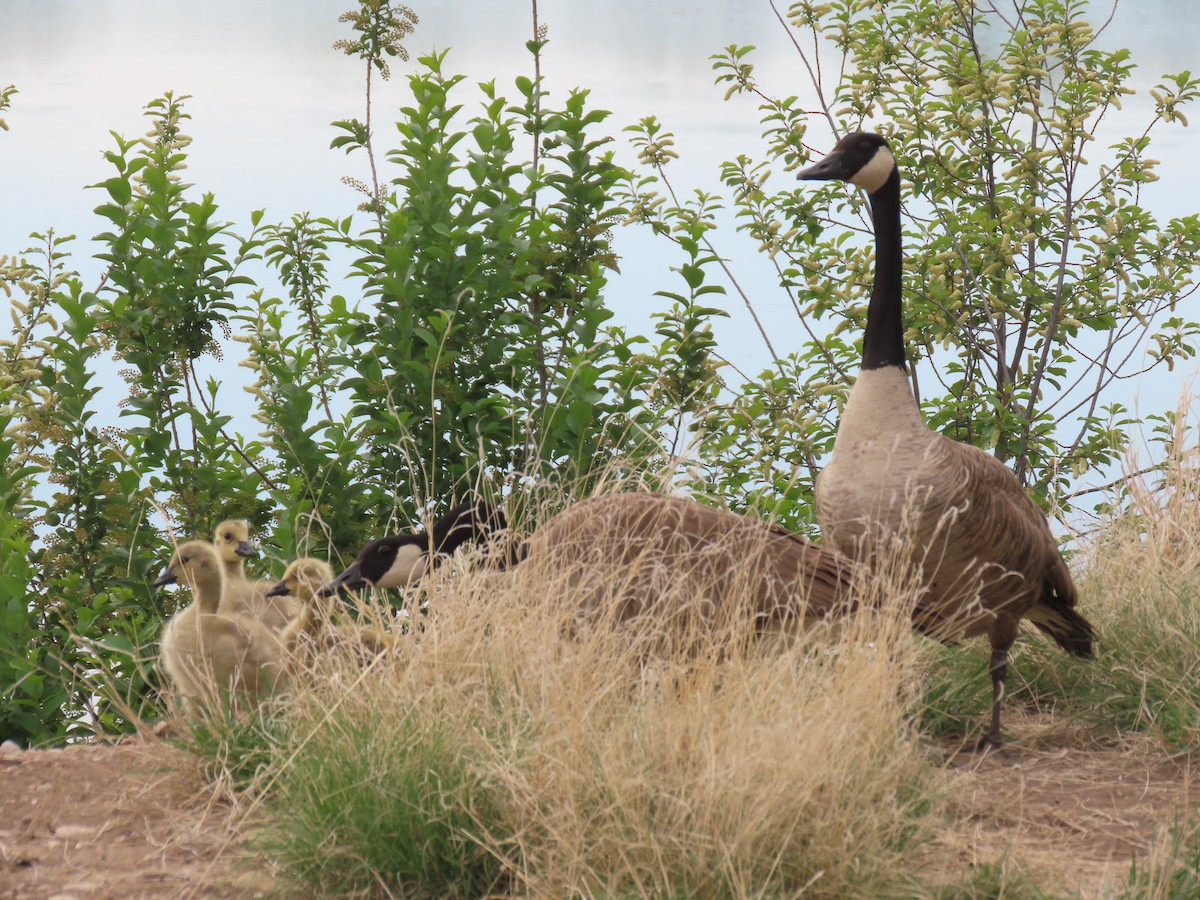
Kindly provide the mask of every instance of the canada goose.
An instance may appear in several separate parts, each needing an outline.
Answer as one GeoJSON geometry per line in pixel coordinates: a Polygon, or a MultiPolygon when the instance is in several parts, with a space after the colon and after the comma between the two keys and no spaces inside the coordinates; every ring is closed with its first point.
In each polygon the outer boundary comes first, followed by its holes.
{"type": "Polygon", "coordinates": [[[585,615],[603,612],[619,623],[649,614],[662,623],[681,610],[664,608],[660,602],[665,593],[681,600],[702,620],[711,621],[745,613],[758,631],[785,629],[853,609],[857,605],[856,592],[862,588],[857,564],[842,555],[773,524],[728,512],[682,497],[648,493],[624,493],[596,497],[573,503],[538,529],[524,542],[521,567],[542,566],[546,572],[565,571],[576,594],[573,598],[585,615]],[[750,608],[730,609],[730,596],[746,597],[750,608]]]}
{"type": "Polygon", "coordinates": [[[1092,656],[1093,627],[1076,611],[1077,591],[1044,515],[1003,463],[979,448],[955,442],[929,429],[921,416],[907,377],[902,302],[900,175],[887,141],[877,134],[859,132],[845,135],[826,158],[798,173],[800,180],[845,180],[868,191],[875,230],[876,268],[864,336],[861,370],[841,416],[831,460],[815,483],[818,521],[827,540],[844,553],[870,564],[880,552],[888,535],[906,534],[906,552],[919,569],[924,591],[913,612],[916,628],[947,643],[986,633],[993,651],[989,666],[993,688],[991,723],[981,747],[1001,745],[1000,714],[1009,653],[1023,616],[1055,640],[1067,652],[1082,657],[1092,656]]]}
{"type": "Polygon", "coordinates": [[[342,589],[357,590],[367,586],[383,589],[404,587],[413,584],[421,578],[438,559],[448,557],[465,543],[485,537],[508,527],[503,512],[482,501],[468,501],[456,506],[430,526],[427,533],[389,536],[374,540],[364,546],[354,561],[320,592],[322,596],[328,596],[342,589]]]}
{"type": "Polygon", "coordinates": [[[284,630],[280,637],[284,653],[294,666],[302,668],[308,665],[316,654],[343,648],[372,659],[385,651],[393,644],[388,635],[371,628],[346,625],[332,626],[329,621],[333,613],[334,600],[319,590],[333,579],[333,570],[324,561],[309,557],[294,560],[288,567],[281,580],[268,591],[268,596],[290,595],[301,603],[301,612],[284,630]]]}
{"type": "MultiPolygon", "coordinates": [[[[745,611],[759,631],[786,629],[855,608],[864,573],[854,561],[774,525],[681,498],[657,494],[631,493],[598,497],[574,503],[548,521],[521,544],[520,570],[539,569],[549,574],[566,573],[573,602],[583,616],[607,616],[619,623],[652,614],[659,623],[678,613],[694,612],[709,622],[743,611],[730,609],[729,596],[748,596],[753,608],[745,611]],[[659,601],[666,594],[682,599],[689,609],[666,609],[659,601]]],[[[425,573],[429,536],[383,537],[368,544],[352,565],[320,593],[329,595],[340,588],[397,587],[412,583],[425,573]]],[[[470,538],[484,538],[504,526],[504,515],[479,503],[464,514],[461,506],[432,527],[432,535],[449,534],[448,523],[459,521],[455,546],[470,538]]],[[[500,553],[500,566],[514,561],[500,553]]]]}
{"type": "Polygon", "coordinates": [[[249,523],[243,519],[230,519],[220,523],[214,531],[213,544],[221,560],[225,577],[222,613],[254,617],[278,635],[299,613],[301,607],[295,599],[287,596],[270,597],[267,592],[276,582],[248,579],[245,572],[244,560],[256,556],[258,552],[257,545],[250,538],[249,523]]]}
{"type": "Polygon", "coordinates": [[[282,684],[284,673],[281,644],[271,632],[253,618],[220,613],[224,578],[223,565],[214,546],[204,541],[189,541],[175,550],[164,572],[153,584],[160,586],[181,581],[192,590],[193,602],[169,620],[161,634],[161,657],[166,672],[184,697],[193,703],[214,699],[218,690],[234,691],[256,699],[282,684]]]}

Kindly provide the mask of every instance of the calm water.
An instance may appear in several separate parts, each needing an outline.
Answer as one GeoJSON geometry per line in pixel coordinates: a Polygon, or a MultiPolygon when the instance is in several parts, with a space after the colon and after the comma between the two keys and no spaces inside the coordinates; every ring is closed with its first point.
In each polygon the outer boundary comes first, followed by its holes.
{"type": "MultiPolygon", "coordinates": [[[[21,91],[7,115],[12,131],[0,134],[0,254],[23,249],[30,231],[50,228],[88,238],[105,224],[91,213],[101,194],[81,188],[109,175],[101,152],[113,147],[109,129],[130,137],[142,132],[141,106],[167,89],[193,95],[189,181],[215,194],[224,218],[244,224],[251,209],[266,208],[268,220],[283,220],[300,211],[344,216],[359,200],[339,179],[344,175],[365,176],[365,159],[329,150],[331,120],[362,115],[362,68],[329,46],[346,29],[335,21],[351,0],[204,0],[0,0],[0,84],[16,83],[21,91]]],[[[719,162],[742,152],[758,154],[760,130],[752,101],[723,103],[708,57],[730,43],[755,44],[758,77],[771,93],[797,93],[804,99],[808,79],[768,2],[633,0],[540,0],[540,18],[550,29],[542,70],[557,97],[576,85],[592,88],[592,105],[612,110],[611,132],[653,113],[674,133],[683,158],[671,167],[678,188],[715,187],[719,162]]],[[[469,82],[493,79],[511,95],[514,76],[532,72],[524,42],[531,36],[531,9],[525,0],[413,2],[422,22],[406,43],[413,55],[451,47],[447,70],[467,74],[469,82]]],[[[1181,9],[1200,10],[1198,0],[1127,0],[1105,35],[1105,43],[1130,47],[1141,68],[1133,86],[1144,90],[1164,73],[1198,65],[1189,29],[1178,27],[1181,9]]],[[[646,330],[649,313],[662,305],[652,292],[678,286],[661,261],[662,247],[630,231],[618,232],[623,274],[607,294],[621,322],[646,330]]],[[[1197,146],[1193,130],[1174,128],[1157,133],[1154,156],[1162,160],[1161,180],[1142,199],[1161,219],[1200,210],[1200,179],[1193,164],[1197,146]]],[[[756,258],[753,247],[728,235],[720,241],[782,353],[795,349],[801,337],[765,261],[756,258]]],[[[730,297],[731,319],[718,330],[722,351],[740,366],[757,372],[768,360],[740,302],[730,297]]],[[[403,75],[413,64],[395,63],[395,76],[376,93],[378,122],[407,99],[403,75]]],[[[1148,120],[1144,96],[1132,99],[1100,138],[1103,144],[1148,120]]],[[[1142,387],[1149,408],[1171,402],[1183,378],[1178,374],[1142,387]]],[[[82,257],[74,265],[88,274],[98,269],[82,257]]]]}

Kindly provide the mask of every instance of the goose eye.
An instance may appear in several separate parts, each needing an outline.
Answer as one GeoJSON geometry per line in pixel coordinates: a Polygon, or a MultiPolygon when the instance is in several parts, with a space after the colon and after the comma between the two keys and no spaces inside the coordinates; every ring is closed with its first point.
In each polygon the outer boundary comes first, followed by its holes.
{"type": "Polygon", "coordinates": [[[396,554],[396,547],[389,545],[384,545],[379,548],[381,554],[386,556],[390,556],[396,554]]]}

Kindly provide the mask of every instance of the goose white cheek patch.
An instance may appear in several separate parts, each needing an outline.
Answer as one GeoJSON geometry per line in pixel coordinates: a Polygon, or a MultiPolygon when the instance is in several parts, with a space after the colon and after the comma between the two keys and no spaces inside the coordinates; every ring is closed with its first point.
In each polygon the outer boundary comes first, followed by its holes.
{"type": "Polygon", "coordinates": [[[896,167],[895,160],[890,150],[886,146],[881,146],[872,157],[870,161],[851,177],[850,181],[857,186],[866,190],[870,193],[874,193],[884,185],[896,167]]]}
{"type": "Polygon", "coordinates": [[[424,548],[416,545],[404,545],[398,549],[396,556],[391,566],[376,583],[375,587],[383,589],[399,588],[412,584],[423,576],[426,570],[427,553],[424,548]]]}

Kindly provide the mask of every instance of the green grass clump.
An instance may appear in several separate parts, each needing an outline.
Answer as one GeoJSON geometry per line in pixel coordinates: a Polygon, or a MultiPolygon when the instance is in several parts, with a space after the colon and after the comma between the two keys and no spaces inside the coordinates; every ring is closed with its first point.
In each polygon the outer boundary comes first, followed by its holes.
{"type": "Polygon", "coordinates": [[[933,888],[920,888],[911,896],[913,900],[1046,900],[1057,895],[1046,893],[1036,881],[1005,859],[993,864],[982,864],[975,867],[968,877],[952,884],[933,888]]]}
{"type": "Polygon", "coordinates": [[[385,727],[377,728],[342,709],[321,720],[291,751],[288,764],[280,768],[266,806],[268,823],[260,844],[298,881],[325,894],[360,894],[383,885],[402,896],[421,897],[474,898],[501,890],[506,875],[499,859],[487,849],[474,819],[487,798],[466,761],[437,729],[424,730],[399,710],[389,711],[385,727]]]}
{"type": "Polygon", "coordinates": [[[232,792],[242,792],[254,789],[263,772],[270,767],[285,743],[285,724],[276,705],[264,704],[252,710],[243,709],[223,698],[224,702],[204,712],[180,713],[174,718],[174,726],[180,734],[179,744],[199,759],[204,777],[232,792]]]}
{"type": "Polygon", "coordinates": [[[1178,824],[1152,847],[1147,857],[1140,865],[1136,858],[1131,867],[1128,881],[1120,896],[1120,900],[1193,900],[1200,895],[1200,824],[1191,823],[1186,825],[1178,824]]]}

